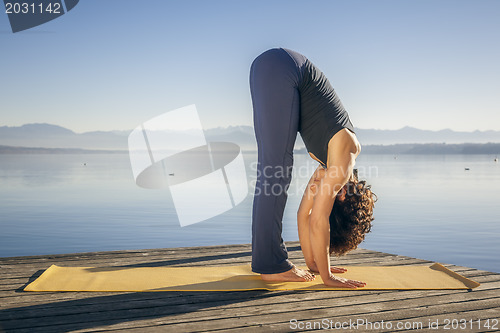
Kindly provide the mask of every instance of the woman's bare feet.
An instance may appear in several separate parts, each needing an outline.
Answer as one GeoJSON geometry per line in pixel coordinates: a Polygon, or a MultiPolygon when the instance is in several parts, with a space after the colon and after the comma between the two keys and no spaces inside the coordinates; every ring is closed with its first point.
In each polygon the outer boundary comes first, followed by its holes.
{"type": "Polygon", "coordinates": [[[270,282],[303,282],[312,281],[315,279],[315,275],[305,270],[300,269],[295,266],[294,265],[291,269],[285,272],[273,274],[261,274],[262,280],[270,282]]]}

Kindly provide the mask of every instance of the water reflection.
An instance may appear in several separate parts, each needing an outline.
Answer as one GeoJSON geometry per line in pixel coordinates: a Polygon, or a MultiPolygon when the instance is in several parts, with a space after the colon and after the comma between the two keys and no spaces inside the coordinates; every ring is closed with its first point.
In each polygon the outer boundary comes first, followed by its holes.
{"type": "MultiPolygon", "coordinates": [[[[144,190],[135,185],[127,155],[0,155],[0,256],[10,256],[93,251],[247,243],[251,241],[251,215],[253,187],[255,183],[255,169],[256,153],[243,153],[248,176],[250,195],[237,207],[223,214],[194,225],[181,228],[168,190],[144,190]]],[[[411,156],[360,155],[356,166],[360,171],[360,178],[366,178],[379,198],[376,205],[374,227],[362,247],[382,251],[500,272],[500,264],[495,256],[500,250],[499,239],[500,164],[493,162],[494,157],[485,155],[411,156]]],[[[294,171],[284,218],[283,237],[285,241],[298,240],[295,216],[304,187],[317,165],[306,155],[296,154],[294,171]]]]}

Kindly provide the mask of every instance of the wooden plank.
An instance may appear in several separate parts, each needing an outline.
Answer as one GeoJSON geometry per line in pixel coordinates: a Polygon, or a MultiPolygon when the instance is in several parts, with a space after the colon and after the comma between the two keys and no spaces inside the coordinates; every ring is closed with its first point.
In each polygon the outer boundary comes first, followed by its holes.
{"type": "MultiPolygon", "coordinates": [[[[115,251],[107,252],[81,253],[45,256],[23,257],[12,257],[0,258],[0,267],[15,266],[26,264],[30,265],[39,263],[60,262],[69,262],[74,261],[78,262],[85,261],[111,261],[123,259],[143,258],[144,257],[154,258],[177,259],[181,258],[185,259],[202,257],[206,256],[229,255],[235,253],[244,254],[250,258],[251,252],[251,245],[236,245],[234,246],[220,246],[193,248],[165,249],[161,250],[148,250],[128,252],[124,251],[114,252],[115,251]]],[[[387,255],[381,252],[377,252],[363,249],[356,249],[349,254],[352,256],[359,255],[363,255],[367,253],[377,253],[387,255]]],[[[292,246],[287,247],[292,256],[294,252],[300,253],[300,247],[298,242],[293,242],[292,246]]]]}
{"type": "MultiPolygon", "coordinates": [[[[376,261],[373,259],[362,259],[352,260],[345,265],[363,265],[361,264],[370,265],[388,265],[386,266],[399,265],[426,264],[428,262],[423,262],[418,259],[406,258],[397,260],[392,260],[392,259],[388,261],[384,259],[380,261],[376,261]]],[[[0,285],[0,299],[4,297],[9,295],[10,292],[14,290],[18,290],[30,280],[32,280],[42,274],[43,270],[38,270],[35,275],[27,279],[27,277],[12,277],[10,281],[4,280],[2,285],[0,285]]],[[[236,263],[232,262],[226,263],[221,262],[216,265],[231,264],[231,265],[238,264],[249,264],[249,262],[236,263]]],[[[139,267],[143,265],[128,265],[126,266],[120,266],[123,267],[139,267]]],[[[181,265],[184,266],[194,266],[191,264],[187,265],[181,265]]],[[[149,264],[145,264],[144,266],[149,266],[149,264]]],[[[214,266],[214,263],[209,264],[214,266]]],[[[300,264],[298,261],[297,263],[299,266],[300,264]]],[[[174,266],[180,266],[179,264],[174,266]]]]}
{"type": "MultiPolygon", "coordinates": [[[[392,308],[386,311],[373,310],[372,304],[369,304],[371,312],[367,312],[367,306],[357,306],[357,305],[332,308],[321,308],[310,310],[305,310],[301,308],[294,309],[285,313],[275,314],[263,313],[257,316],[248,316],[244,313],[240,312],[235,313],[230,317],[222,318],[218,317],[205,320],[192,320],[181,322],[172,323],[171,317],[156,318],[157,314],[153,313],[147,318],[141,320],[137,319],[113,325],[105,325],[110,321],[103,321],[91,323],[77,323],[65,324],[51,327],[57,330],[90,329],[96,327],[108,330],[122,330],[133,327],[138,328],[163,327],[165,330],[179,332],[194,331],[217,330],[224,330],[229,328],[277,325],[288,325],[290,319],[297,319],[303,321],[320,320],[326,318],[334,320],[345,320],[345,318],[364,318],[372,322],[381,320],[390,321],[402,320],[406,318],[411,314],[418,312],[420,316],[430,317],[445,314],[453,315],[457,309],[451,309],[441,306],[429,305],[422,308],[411,306],[407,308],[399,309],[392,308]]],[[[481,310],[488,312],[493,303],[488,300],[475,300],[464,304],[463,308],[473,311],[481,310]]]]}
{"type": "MultiPolygon", "coordinates": [[[[39,270],[48,268],[52,264],[63,266],[89,266],[93,267],[114,266],[130,267],[153,266],[181,266],[214,265],[229,264],[233,265],[244,264],[250,264],[251,260],[251,256],[245,256],[238,253],[231,253],[229,254],[218,254],[207,256],[200,256],[193,258],[161,258],[158,260],[146,260],[143,257],[138,260],[135,258],[116,259],[80,261],[55,261],[44,263],[19,265],[8,268],[2,269],[3,277],[15,278],[24,277],[30,269],[33,273],[39,270]]],[[[430,261],[406,257],[399,256],[377,252],[373,252],[362,255],[351,254],[339,260],[331,260],[334,265],[364,265],[372,263],[375,265],[391,265],[401,263],[408,260],[412,263],[426,263],[430,261]]],[[[291,260],[298,265],[306,265],[300,251],[293,251],[291,256],[291,260]],[[294,259],[294,255],[299,256],[294,259]]]]}
{"type": "MultiPolygon", "coordinates": [[[[20,291],[21,289],[29,280],[28,278],[13,278],[9,280],[4,280],[2,285],[0,285],[0,299],[12,296],[12,291],[20,291]]],[[[495,274],[490,272],[457,268],[451,267],[449,268],[467,277],[469,272],[474,272],[474,276],[482,275],[495,274]]],[[[413,264],[415,263],[420,264],[419,260],[413,261],[410,258],[408,261],[404,260],[399,261],[399,265],[406,264],[413,264]]],[[[36,277],[40,275],[44,271],[40,270],[35,276],[36,277]]],[[[380,262],[380,264],[388,264],[390,263],[384,262],[380,262]]],[[[25,296],[19,293],[15,296],[25,296]]],[[[398,262],[393,262],[389,264],[398,264],[398,262]]],[[[373,262],[369,263],[373,265],[373,262]]],[[[31,280],[35,280],[32,277],[31,280]]],[[[0,306],[1,309],[1,303],[0,306]]]]}
{"type": "MultiPolygon", "coordinates": [[[[251,258],[239,260],[234,259],[228,260],[215,260],[190,263],[169,264],[164,262],[140,262],[132,263],[129,261],[121,262],[108,262],[104,263],[88,262],[81,262],[78,266],[101,267],[146,267],[169,266],[175,267],[186,266],[197,266],[201,265],[206,266],[235,265],[250,265],[251,258]]],[[[389,266],[394,265],[402,265],[425,264],[430,262],[419,260],[421,259],[407,258],[379,257],[370,257],[368,258],[354,258],[341,262],[333,262],[332,264],[339,266],[368,265],[385,265],[389,266]]],[[[39,267],[19,267],[16,271],[10,270],[2,270],[2,276],[1,285],[10,284],[8,280],[19,279],[24,279],[34,274],[39,271],[47,269],[50,264],[39,267]]],[[[295,265],[305,266],[305,262],[302,258],[301,260],[294,260],[295,265]]],[[[62,263],[53,263],[62,266],[75,266],[62,263]]]]}
{"type": "MultiPolygon", "coordinates": [[[[397,322],[395,319],[391,323],[393,327],[392,329],[373,329],[374,325],[368,332],[405,332],[409,331],[422,332],[478,332],[498,332],[498,328],[482,329],[478,329],[475,325],[472,330],[468,327],[464,329],[453,330],[449,324],[445,330],[445,320],[459,319],[461,317],[450,314],[444,314],[442,315],[436,315],[429,318],[404,318],[397,320],[402,322],[403,325],[408,322],[411,324],[414,323],[422,322],[424,328],[411,330],[395,329],[397,322]],[[438,321],[438,329],[429,329],[429,320],[438,321]]],[[[279,323],[266,325],[257,325],[245,327],[230,328],[219,330],[211,330],[211,332],[219,332],[221,331],[234,333],[245,332],[284,332],[295,331],[290,328],[290,322],[279,323]]],[[[496,313],[490,309],[482,309],[467,312],[467,316],[468,320],[476,320],[480,319],[482,321],[493,317],[496,313]]],[[[141,329],[148,331],[148,328],[134,328],[123,330],[126,332],[137,332],[141,329]]],[[[382,321],[383,319],[386,324],[389,321],[382,318],[375,320],[366,318],[362,318],[373,323],[382,321]]],[[[361,325],[356,331],[367,332],[367,330],[363,330],[361,325]]],[[[299,330],[302,332],[311,332],[314,330],[299,330]]],[[[337,331],[345,331],[341,329],[337,331]]]]}
{"type": "MultiPolygon", "coordinates": [[[[141,266],[171,265],[175,266],[249,264],[250,260],[249,245],[236,245],[193,248],[122,251],[13,258],[0,258],[2,277],[0,287],[0,329],[33,330],[51,332],[55,330],[146,330],[151,331],[173,329],[180,331],[244,329],[258,330],[267,329],[288,330],[282,318],[295,314],[305,318],[322,318],[325,314],[334,313],[338,316],[364,315],[376,318],[390,314],[395,318],[409,316],[416,318],[426,318],[430,313],[422,310],[428,308],[438,314],[451,304],[455,312],[466,314],[480,313],[485,314],[498,313],[500,296],[500,274],[452,265],[444,265],[483,284],[471,292],[463,290],[447,291],[362,291],[308,292],[302,291],[280,292],[254,292],[152,293],[33,293],[16,292],[33,274],[46,268],[54,262],[64,266],[141,266]]],[[[429,261],[362,249],[357,249],[348,255],[332,261],[335,265],[409,265],[429,263],[429,261]]],[[[289,243],[290,257],[296,264],[303,265],[303,260],[298,243],[289,243]]]]}
{"type": "MultiPolygon", "coordinates": [[[[12,288],[12,290],[4,292],[3,291],[3,296],[6,297],[12,296],[13,294],[11,292],[13,289],[18,288],[21,286],[22,286],[22,284],[16,285],[18,284],[15,284],[11,286],[12,288]]],[[[18,294],[13,296],[21,297],[23,297],[33,294],[31,293],[15,293],[18,294]]],[[[40,296],[40,294],[39,294],[35,297],[39,298],[40,296]]],[[[61,295],[61,293],[56,293],[56,295],[61,295]]],[[[467,276],[467,274],[465,274],[463,275],[467,276]]],[[[24,282],[26,281],[22,281],[20,282],[24,282]]],[[[492,274],[490,273],[489,273],[487,274],[492,274]]],[[[44,293],[43,293],[41,294],[46,294],[44,293]]],[[[36,293],[35,294],[36,296],[36,293]]]]}
{"type": "MultiPolygon", "coordinates": [[[[284,313],[290,308],[299,308],[303,311],[321,308],[327,308],[332,302],[331,296],[327,297],[327,292],[322,292],[325,297],[319,298],[315,292],[293,293],[279,294],[272,297],[273,302],[270,304],[268,297],[258,299],[257,303],[247,302],[242,306],[238,305],[244,300],[244,293],[240,293],[243,297],[238,297],[226,306],[223,304],[229,300],[206,301],[201,310],[210,309],[200,313],[200,300],[193,300],[185,304],[169,304],[163,300],[159,299],[157,304],[143,302],[143,304],[134,303],[132,309],[125,307],[129,313],[134,310],[140,316],[151,317],[151,312],[159,311],[153,307],[160,307],[164,315],[172,315],[180,311],[184,314],[175,315],[175,320],[170,320],[170,324],[196,321],[208,321],[222,318],[229,315],[231,317],[231,312],[244,312],[246,316],[259,316],[263,313],[284,313]],[[288,296],[286,300],[282,298],[288,296]],[[306,304],[309,300],[310,305],[306,304]],[[285,310],[281,309],[286,306],[285,310]]],[[[434,298],[441,298],[443,304],[447,304],[449,294],[439,295],[439,292],[427,293],[421,291],[419,297],[410,297],[416,292],[409,291],[405,292],[393,292],[391,298],[381,299],[381,293],[366,292],[360,296],[357,292],[343,292],[350,297],[335,297],[335,306],[348,306],[364,304],[369,304],[373,309],[373,302],[379,305],[385,303],[390,308],[394,307],[391,303],[395,300],[405,303],[411,300],[410,306],[414,306],[418,302],[435,305],[437,300],[429,296],[434,293],[434,298]]],[[[62,325],[65,321],[74,322],[82,315],[90,316],[96,321],[100,317],[110,319],[110,314],[121,309],[114,307],[107,309],[110,313],[103,313],[102,303],[94,308],[86,307],[80,315],[60,317],[67,314],[66,310],[67,306],[62,307],[63,312],[54,313],[51,308],[45,314],[39,313],[34,316],[35,321],[40,317],[48,316],[52,314],[59,318],[63,322],[53,322],[52,325],[62,325]]],[[[494,289],[484,291],[480,294],[474,292],[474,298],[478,299],[482,295],[486,297],[491,292],[498,296],[499,281],[494,289]]],[[[22,318],[23,324],[31,326],[28,317],[22,318]]],[[[464,291],[461,296],[462,298],[471,297],[464,291]]],[[[398,305],[399,309],[405,307],[398,305]]]]}
{"type": "MultiPolygon", "coordinates": [[[[102,311],[106,303],[114,311],[131,309],[139,307],[152,307],[169,306],[174,308],[180,305],[195,303],[206,303],[208,309],[213,310],[208,303],[220,301],[234,301],[239,303],[218,306],[217,309],[223,311],[238,308],[264,306],[268,306],[268,299],[259,297],[259,292],[249,296],[245,293],[227,293],[212,295],[208,293],[204,295],[195,294],[172,297],[141,298],[137,297],[133,302],[122,302],[129,296],[119,299],[109,300],[105,302],[91,300],[77,305],[66,302],[59,304],[43,304],[32,310],[27,311],[26,307],[5,310],[0,315],[0,320],[7,319],[27,319],[53,315],[57,310],[57,315],[75,314],[102,311]]],[[[379,302],[390,302],[397,300],[415,299],[434,296],[445,297],[456,295],[453,300],[464,299],[471,297],[465,290],[461,293],[450,293],[450,291],[385,291],[377,293],[368,292],[344,292],[344,299],[353,299],[357,302],[370,302],[375,299],[379,302]]],[[[322,292],[308,292],[298,297],[293,293],[273,295],[273,306],[288,305],[298,301],[303,302],[326,303],[331,302],[333,294],[336,299],[343,297],[336,292],[320,291],[322,292]]],[[[483,296],[498,292],[500,288],[500,281],[495,284],[491,284],[481,292],[474,293],[475,299],[479,299],[483,296]]],[[[201,308],[198,313],[206,310],[201,308]]]]}
{"type": "MultiPolygon", "coordinates": [[[[18,297],[22,298],[25,297],[36,296],[36,298],[42,298],[46,295],[50,295],[55,293],[25,293],[21,291],[23,286],[27,283],[28,279],[21,278],[23,279],[13,280],[12,283],[0,286],[0,299],[2,299],[2,302],[0,302],[0,309],[4,305],[5,299],[3,298],[14,297],[18,297]]],[[[464,271],[457,269],[453,270],[467,277],[473,278],[478,276],[487,275],[495,275],[495,273],[478,271],[472,271],[468,270],[464,271]]],[[[56,293],[57,294],[61,295],[61,293],[56,293]]]]}

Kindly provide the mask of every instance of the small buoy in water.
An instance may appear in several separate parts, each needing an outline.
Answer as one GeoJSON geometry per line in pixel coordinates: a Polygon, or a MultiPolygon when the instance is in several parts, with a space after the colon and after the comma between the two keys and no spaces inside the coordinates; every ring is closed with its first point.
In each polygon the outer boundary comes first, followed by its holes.
{"type": "Polygon", "coordinates": [[[465,171],[469,171],[471,169],[469,168],[465,168],[465,171]]]}
{"type": "Polygon", "coordinates": [[[494,162],[498,162],[498,158],[496,158],[495,157],[494,162]]]}
{"type": "Polygon", "coordinates": [[[174,173],[170,173],[169,176],[174,176],[174,173]]]}
{"type": "Polygon", "coordinates": [[[84,166],[86,166],[86,163],[83,163],[84,166]]]}

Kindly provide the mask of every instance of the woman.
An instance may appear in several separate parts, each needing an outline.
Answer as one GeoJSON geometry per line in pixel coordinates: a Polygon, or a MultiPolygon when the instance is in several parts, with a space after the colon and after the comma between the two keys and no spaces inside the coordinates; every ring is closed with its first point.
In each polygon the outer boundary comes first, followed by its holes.
{"type": "Polygon", "coordinates": [[[358,182],[353,175],[355,160],[360,152],[360,145],[355,135],[353,126],[347,113],[324,74],[302,55],[289,49],[275,48],[264,52],[253,61],[250,72],[250,85],[254,114],[254,125],[258,148],[258,166],[252,218],[252,271],[261,274],[262,279],[268,281],[310,281],[315,278],[313,273],[295,267],[288,259],[287,251],[281,236],[282,220],[293,163],[293,150],[297,133],[300,132],[309,154],[321,164],[308,184],[297,215],[301,247],[309,269],[320,273],[323,281],[327,286],[356,288],[364,286],[364,282],[342,279],[331,274],[345,272],[342,268],[330,267],[330,253],[342,254],[357,247],[369,230],[372,219],[373,195],[364,182],[358,182]]]}

